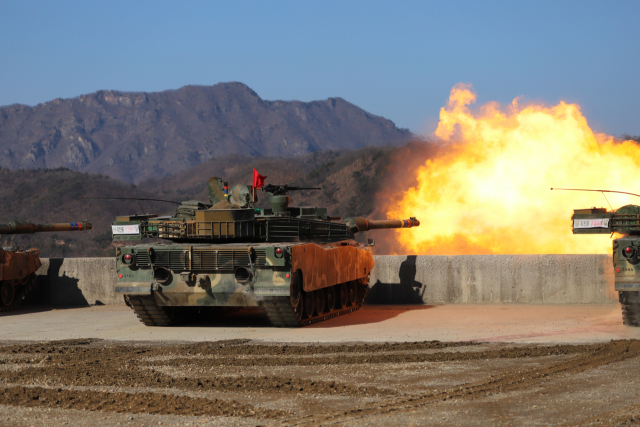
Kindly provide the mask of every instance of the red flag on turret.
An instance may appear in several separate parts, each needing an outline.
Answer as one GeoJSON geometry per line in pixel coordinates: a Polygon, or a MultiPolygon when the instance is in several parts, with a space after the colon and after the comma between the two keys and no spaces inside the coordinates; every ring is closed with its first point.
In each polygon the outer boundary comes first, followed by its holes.
{"type": "Polygon", "coordinates": [[[258,188],[263,188],[266,177],[259,174],[255,168],[253,170],[253,187],[257,189],[258,188]]]}

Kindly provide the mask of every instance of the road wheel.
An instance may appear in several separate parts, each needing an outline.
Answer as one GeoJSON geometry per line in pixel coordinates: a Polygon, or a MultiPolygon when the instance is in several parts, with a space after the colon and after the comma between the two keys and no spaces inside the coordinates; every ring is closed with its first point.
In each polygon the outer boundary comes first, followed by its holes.
{"type": "Polygon", "coordinates": [[[314,301],[317,314],[320,314],[324,312],[324,305],[325,307],[324,300],[324,293],[322,289],[318,289],[313,292],[315,301],[314,301]]]}
{"type": "Polygon", "coordinates": [[[348,296],[347,285],[346,283],[342,283],[338,285],[336,285],[338,292],[338,298],[339,308],[345,308],[347,305],[348,296]]]}
{"type": "Polygon", "coordinates": [[[640,291],[619,291],[619,300],[621,304],[623,321],[623,325],[640,327],[640,291]]]}
{"type": "Polygon", "coordinates": [[[309,318],[313,317],[314,311],[314,292],[304,292],[303,294],[304,306],[304,312],[305,316],[309,318]]]}
{"type": "Polygon", "coordinates": [[[334,311],[336,302],[335,287],[333,286],[324,289],[325,293],[326,311],[329,312],[334,311]]]}
{"type": "Polygon", "coordinates": [[[15,289],[13,285],[10,281],[3,281],[0,290],[0,300],[3,306],[8,307],[12,305],[14,301],[15,295],[15,289]]]}
{"type": "Polygon", "coordinates": [[[348,284],[348,304],[351,306],[355,305],[357,300],[357,285],[355,281],[350,281],[348,284]]]}

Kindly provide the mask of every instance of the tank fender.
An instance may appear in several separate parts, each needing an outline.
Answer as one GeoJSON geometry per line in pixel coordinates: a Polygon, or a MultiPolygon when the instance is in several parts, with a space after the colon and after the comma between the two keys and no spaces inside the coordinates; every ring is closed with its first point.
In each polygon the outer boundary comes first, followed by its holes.
{"type": "Polygon", "coordinates": [[[35,272],[42,264],[39,258],[39,252],[35,249],[29,249],[31,250],[13,252],[3,251],[3,257],[0,272],[0,280],[20,280],[35,272]]]}
{"type": "Polygon", "coordinates": [[[303,289],[307,292],[367,277],[374,265],[372,254],[368,248],[358,248],[350,245],[338,246],[321,246],[310,242],[310,244],[292,246],[292,271],[301,270],[303,278],[303,289]]]}

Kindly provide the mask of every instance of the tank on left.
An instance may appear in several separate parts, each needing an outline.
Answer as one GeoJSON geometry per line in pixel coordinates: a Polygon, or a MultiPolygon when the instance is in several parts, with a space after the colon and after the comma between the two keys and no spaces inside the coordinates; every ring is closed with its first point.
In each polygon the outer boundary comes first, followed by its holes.
{"type": "MultiPolygon", "coordinates": [[[[35,282],[36,272],[41,265],[38,249],[34,248],[23,250],[15,246],[5,246],[0,249],[0,311],[8,311],[17,308],[30,292],[35,282]]],[[[69,223],[36,224],[26,221],[13,221],[0,225],[0,234],[28,234],[44,232],[75,231],[89,230],[93,227],[88,221],[69,223]]]]}

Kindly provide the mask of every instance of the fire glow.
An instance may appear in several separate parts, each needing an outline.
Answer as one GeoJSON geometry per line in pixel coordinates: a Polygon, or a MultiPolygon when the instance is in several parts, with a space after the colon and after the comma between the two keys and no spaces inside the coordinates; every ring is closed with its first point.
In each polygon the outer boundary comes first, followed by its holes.
{"type": "MultiPolygon", "coordinates": [[[[572,235],[570,219],[573,210],[595,206],[610,208],[601,194],[566,191],[550,191],[551,187],[604,189],[637,192],[640,181],[640,147],[633,141],[620,141],[608,135],[594,133],[589,127],[578,105],[561,102],[556,106],[534,105],[519,106],[517,98],[505,109],[493,101],[472,112],[468,107],[475,102],[476,96],[470,85],[458,84],[452,89],[447,106],[441,109],[439,123],[435,133],[442,145],[438,155],[429,159],[416,171],[418,186],[408,189],[402,196],[402,202],[388,209],[388,219],[416,216],[422,225],[408,233],[396,232],[405,253],[428,254],[535,254],[611,253],[611,242],[606,235],[572,235]]],[[[627,204],[640,204],[640,198],[619,194],[606,194],[614,209],[627,204]]]]}

